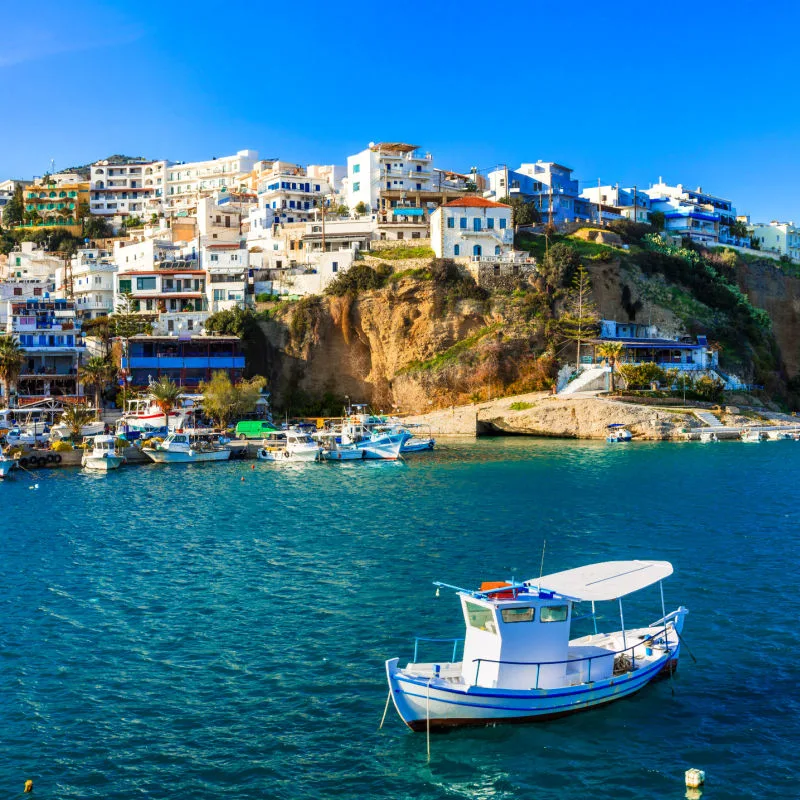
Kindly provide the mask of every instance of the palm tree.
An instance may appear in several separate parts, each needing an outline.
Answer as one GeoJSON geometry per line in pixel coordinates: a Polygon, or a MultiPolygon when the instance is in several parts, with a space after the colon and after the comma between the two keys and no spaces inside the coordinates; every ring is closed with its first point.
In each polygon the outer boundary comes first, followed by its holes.
{"type": "Polygon", "coordinates": [[[165,415],[165,424],[168,429],[168,417],[170,412],[176,405],[181,392],[180,387],[172,381],[168,376],[164,375],[149,387],[149,392],[155,403],[165,415]]]}
{"type": "Polygon", "coordinates": [[[72,405],[68,405],[64,410],[61,417],[61,421],[68,426],[73,442],[78,442],[81,438],[83,426],[92,421],[93,415],[89,408],[84,404],[76,404],[72,405]]]}
{"type": "Polygon", "coordinates": [[[625,346],[620,342],[608,341],[599,346],[597,351],[599,355],[607,361],[610,367],[610,391],[615,392],[615,366],[622,354],[625,346]]]}
{"type": "Polygon", "coordinates": [[[94,389],[94,396],[95,408],[98,420],[100,417],[100,396],[102,387],[112,374],[113,367],[103,356],[92,356],[79,370],[79,380],[94,389]]]}
{"type": "Polygon", "coordinates": [[[12,383],[15,383],[21,372],[24,355],[17,342],[12,336],[0,336],[0,380],[3,384],[4,394],[7,406],[10,407],[10,392],[12,383]]]}

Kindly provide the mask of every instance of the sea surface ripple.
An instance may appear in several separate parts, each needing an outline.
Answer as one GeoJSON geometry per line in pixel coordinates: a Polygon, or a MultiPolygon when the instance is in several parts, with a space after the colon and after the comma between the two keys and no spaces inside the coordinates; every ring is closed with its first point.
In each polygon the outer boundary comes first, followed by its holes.
{"type": "MultiPolygon", "coordinates": [[[[396,464],[313,465],[300,468],[248,463],[130,468],[100,476],[67,469],[11,478],[0,485],[0,791],[10,796],[32,777],[39,797],[113,800],[134,797],[219,798],[459,798],[683,798],[683,770],[693,766],[707,770],[706,800],[798,797],[797,743],[800,739],[800,671],[791,644],[797,598],[800,445],[791,442],[624,445],[497,439],[446,444],[438,452],[396,464]],[[463,626],[455,596],[434,597],[433,580],[474,587],[482,580],[536,577],[544,538],[546,573],[602,559],[661,558],[674,562],[675,574],[665,584],[668,606],[687,605],[686,640],[698,663],[684,653],[673,687],[666,680],[609,707],[546,724],[460,731],[432,737],[432,761],[426,764],[425,737],[408,732],[392,710],[378,732],[386,694],[383,660],[411,657],[414,635],[462,636],[463,626]]],[[[626,603],[626,624],[647,623],[661,615],[657,589],[626,603]]],[[[618,628],[612,606],[601,624],[618,628]]]]}

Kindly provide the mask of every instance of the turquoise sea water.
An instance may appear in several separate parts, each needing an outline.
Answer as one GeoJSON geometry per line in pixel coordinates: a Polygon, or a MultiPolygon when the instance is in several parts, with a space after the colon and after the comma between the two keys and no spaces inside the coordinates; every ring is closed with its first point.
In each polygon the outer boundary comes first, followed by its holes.
{"type": "MultiPolygon", "coordinates": [[[[498,439],[451,445],[403,464],[314,465],[298,468],[244,464],[128,468],[102,477],[68,470],[41,473],[37,483],[23,474],[0,485],[0,796],[17,795],[27,777],[35,780],[35,796],[49,798],[308,798],[682,798],[684,769],[694,766],[707,770],[706,799],[800,797],[796,751],[800,735],[800,695],[794,637],[798,586],[800,445],[791,442],[625,445],[498,439]],[[384,730],[377,732],[386,696],[383,659],[411,656],[413,635],[460,636],[464,632],[455,596],[434,597],[433,579],[474,587],[482,580],[536,577],[546,537],[546,573],[608,558],[663,558],[674,562],[675,574],[664,584],[668,610],[683,602],[690,610],[684,633],[698,664],[684,652],[672,695],[669,680],[605,708],[544,724],[467,730],[432,737],[432,762],[426,764],[425,737],[408,731],[391,708],[384,730]]],[[[626,605],[626,624],[649,622],[661,615],[656,588],[626,605]]],[[[618,629],[612,607],[605,625],[618,629]]]]}

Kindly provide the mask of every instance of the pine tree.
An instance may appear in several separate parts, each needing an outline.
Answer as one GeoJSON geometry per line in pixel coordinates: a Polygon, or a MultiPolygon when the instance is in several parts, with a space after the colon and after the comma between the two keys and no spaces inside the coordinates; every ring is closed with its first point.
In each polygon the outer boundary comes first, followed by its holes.
{"type": "Polygon", "coordinates": [[[564,312],[559,321],[559,329],[564,340],[576,342],[576,369],[580,367],[581,347],[582,342],[589,338],[596,336],[599,330],[599,313],[597,307],[592,298],[591,280],[589,274],[581,264],[574,275],[572,285],[567,294],[564,312]]]}

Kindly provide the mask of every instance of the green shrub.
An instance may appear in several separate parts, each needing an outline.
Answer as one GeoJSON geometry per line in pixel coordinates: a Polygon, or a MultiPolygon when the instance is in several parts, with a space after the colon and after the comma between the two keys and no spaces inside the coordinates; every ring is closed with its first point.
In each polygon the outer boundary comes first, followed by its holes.
{"type": "Polygon", "coordinates": [[[522,411],[530,409],[534,407],[534,404],[528,402],[522,401],[518,401],[511,404],[510,409],[514,411],[522,411]]]}

